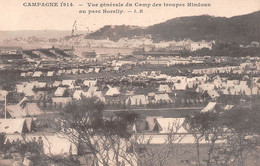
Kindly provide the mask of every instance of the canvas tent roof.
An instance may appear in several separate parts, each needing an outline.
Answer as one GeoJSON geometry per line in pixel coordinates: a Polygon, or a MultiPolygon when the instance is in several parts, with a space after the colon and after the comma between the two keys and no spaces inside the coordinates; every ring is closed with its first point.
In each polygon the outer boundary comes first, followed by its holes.
{"type": "Polygon", "coordinates": [[[158,127],[160,133],[187,133],[187,131],[183,126],[185,119],[186,118],[156,118],[156,120],[158,127]]]}
{"type": "Polygon", "coordinates": [[[46,82],[39,82],[37,88],[44,88],[48,85],[47,84],[46,82]]]}
{"type": "Polygon", "coordinates": [[[209,90],[207,91],[212,90],[214,90],[215,86],[215,84],[211,83],[206,83],[208,84],[203,84],[199,85],[197,89],[195,90],[198,92],[204,91],[209,90]]]}
{"type": "Polygon", "coordinates": [[[156,123],[155,122],[156,118],[164,118],[161,116],[147,116],[146,119],[148,130],[149,131],[153,131],[156,123]]]}
{"type": "Polygon", "coordinates": [[[53,104],[54,103],[59,103],[66,104],[72,101],[72,98],[70,97],[52,97],[53,104]]]}
{"type": "Polygon", "coordinates": [[[90,86],[95,86],[97,82],[97,80],[84,80],[83,84],[86,86],[92,87],[90,86]]]}
{"type": "Polygon", "coordinates": [[[47,77],[51,77],[54,76],[54,71],[48,71],[47,73],[47,77]]]}
{"type": "Polygon", "coordinates": [[[14,105],[8,105],[7,108],[8,113],[12,116],[10,117],[15,117],[32,116],[39,115],[43,113],[41,109],[40,109],[36,103],[31,103],[27,97],[24,97],[18,104],[14,105]]]}
{"type": "Polygon", "coordinates": [[[16,84],[16,89],[18,93],[23,93],[24,84],[16,84]]]}
{"type": "Polygon", "coordinates": [[[163,93],[167,92],[165,93],[171,93],[172,92],[168,85],[160,85],[158,91],[163,93]]]}
{"type": "Polygon", "coordinates": [[[168,102],[172,102],[172,100],[169,96],[168,94],[156,94],[154,97],[155,101],[157,102],[164,101],[168,102]]]}
{"type": "Polygon", "coordinates": [[[217,102],[209,102],[206,107],[205,107],[200,111],[203,112],[210,112],[214,111],[214,110],[216,106],[217,102]]]}
{"type": "Polygon", "coordinates": [[[29,102],[31,100],[27,97],[24,97],[19,103],[20,107],[24,102],[29,102]]]}
{"type": "Polygon", "coordinates": [[[29,132],[30,131],[32,130],[32,126],[33,120],[32,118],[25,118],[26,126],[29,132]]]}
{"type": "Polygon", "coordinates": [[[0,119],[0,131],[5,133],[7,134],[20,133],[29,131],[26,124],[26,120],[24,119],[0,119]]]}
{"type": "Polygon", "coordinates": [[[83,92],[83,90],[76,90],[73,94],[73,98],[79,100],[81,99],[81,96],[83,92]]]}
{"type": "MultiPolygon", "coordinates": [[[[66,137],[68,136],[61,134],[55,134],[43,132],[39,132],[35,133],[30,133],[26,134],[25,139],[25,141],[32,141],[34,137],[39,138],[37,137],[42,137],[43,143],[43,153],[50,156],[57,155],[64,155],[72,153],[70,154],[76,155],[77,153],[77,149],[76,145],[71,142],[70,142],[69,138],[66,137]]],[[[17,139],[12,139],[15,140],[17,139]]]]}
{"type": "Polygon", "coordinates": [[[120,94],[120,93],[117,87],[112,87],[114,88],[110,87],[108,91],[107,91],[105,95],[108,96],[115,96],[120,94]]]}
{"type": "Polygon", "coordinates": [[[40,71],[36,71],[34,72],[32,77],[40,77],[44,74],[40,71]]]}
{"type": "Polygon", "coordinates": [[[63,96],[67,88],[65,87],[58,87],[54,93],[54,96],[63,96]]]}
{"type": "Polygon", "coordinates": [[[207,92],[209,96],[213,99],[215,99],[221,96],[219,94],[216,90],[212,89],[214,90],[208,90],[207,92]]]}
{"type": "Polygon", "coordinates": [[[53,83],[53,87],[57,87],[61,85],[62,82],[60,81],[56,81],[53,83]]]}
{"type": "Polygon", "coordinates": [[[98,90],[98,87],[96,86],[93,86],[89,87],[88,91],[89,93],[93,93],[98,90]]]}
{"type": "Polygon", "coordinates": [[[29,116],[39,115],[43,113],[41,109],[38,107],[36,103],[27,103],[25,107],[22,109],[26,114],[26,116],[31,115],[29,116]]]}
{"type": "Polygon", "coordinates": [[[147,103],[147,101],[145,95],[132,95],[134,96],[130,96],[126,101],[126,104],[129,104],[130,101],[131,105],[146,105],[147,103]]]}
{"type": "Polygon", "coordinates": [[[23,92],[25,96],[34,96],[35,94],[33,90],[31,89],[23,89],[23,92]]]}
{"type": "Polygon", "coordinates": [[[258,95],[259,93],[259,88],[256,86],[255,85],[252,89],[252,95],[258,95]]]}
{"type": "Polygon", "coordinates": [[[174,83],[173,90],[186,90],[187,88],[187,83],[186,82],[182,82],[180,83],[174,83]]]}
{"type": "Polygon", "coordinates": [[[26,77],[26,73],[23,72],[19,75],[22,77],[26,77]]]}
{"type": "Polygon", "coordinates": [[[32,89],[36,86],[36,82],[32,82],[28,83],[16,84],[16,88],[18,93],[24,93],[25,96],[34,96],[35,94],[33,90],[32,89]]]}
{"type": "Polygon", "coordinates": [[[18,105],[8,105],[7,107],[7,111],[10,115],[12,117],[21,117],[25,116],[25,113],[21,111],[21,107],[17,104],[18,105]]]}
{"type": "Polygon", "coordinates": [[[62,83],[62,85],[70,86],[74,86],[75,82],[75,80],[63,80],[62,83]]]}
{"type": "Polygon", "coordinates": [[[90,91],[86,92],[82,92],[81,94],[85,97],[94,97],[94,96],[98,98],[102,101],[105,101],[105,99],[101,91],[96,91],[88,92],[90,91]]]}
{"type": "Polygon", "coordinates": [[[224,108],[224,110],[230,110],[235,106],[233,105],[226,105],[224,108]]]}
{"type": "Polygon", "coordinates": [[[38,101],[43,100],[47,97],[47,92],[43,91],[38,91],[34,97],[33,98],[34,101],[38,101]]]}
{"type": "Polygon", "coordinates": [[[100,68],[95,68],[95,72],[98,73],[100,72],[100,68]]]}
{"type": "Polygon", "coordinates": [[[47,139],[43,139],[44,146],[44,150],[45,154],[56,155],[62,155],[71,153],[75,155],[76,153],[77,155],[77,149],[76,145],[75,145],[71,142],[70,141],[66,136],[58,135],[57,134],[52,136],[47,136],[47,139]]]}

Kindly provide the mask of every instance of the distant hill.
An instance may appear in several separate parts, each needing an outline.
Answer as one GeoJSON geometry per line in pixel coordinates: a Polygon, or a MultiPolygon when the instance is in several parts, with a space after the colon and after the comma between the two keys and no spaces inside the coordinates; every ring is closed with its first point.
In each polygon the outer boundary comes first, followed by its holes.
{"type": "Polygon", "coordinates": [[[116,41],[123,37],[128,37],[150,35],[155,42],[163,41],[178,40],[182,40],[186,38],[189,38],[194,41],[205,40],[214,40],[224,42],[236,42],[240,44],[247,44],[253,41],[260,41],[260,11],[249,14],[232,17],[231,18],[221,17],[215,17],[207,15],[175,18],[162,23],[157,24],[144,28],[123,25],[121,26],[105,26],[97,31],[87,35],[86,38],[91,39],[108,39],[116,41]]]}
{"type": "Polygon", "coordinates": [[[124,25],[118,26],[112,26],[108,25],[92,33],[88,34],[86,38],[93,39],[105,39],[109,38],[111,40],[116,41],[123,37],[127,37],[130,38],[134,36],[141,36],[145,34],[145,29],[143,29],[137,26],[128,26],[124,25]]]}

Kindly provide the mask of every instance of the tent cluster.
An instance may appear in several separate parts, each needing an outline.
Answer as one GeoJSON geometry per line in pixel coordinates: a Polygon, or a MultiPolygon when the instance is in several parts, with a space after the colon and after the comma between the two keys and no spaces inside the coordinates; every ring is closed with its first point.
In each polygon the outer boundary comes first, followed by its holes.
{"type": "Polygon", "coordinates": [[[30,101],[27,97],[25,97],[17,104],[13,105],[9,105],[7,106],[7,110],[8,116],[12,117],[13,118],[24,117],[31,116],[35,116],[43,114],[43,111],[38,107],[37,103],[34,103],[30,101]]]}
{"type": "Polygon", "coordinates": [[[147,116],[145,120],[141,122],[141,121],[136,122],[136,123],[134,126],[134,130],[138,132],[145,132],[143,131],[154,133],[169,134],[171,133],[186,134],[188,133],[188,127],[185,121],[185,118],[164,118],[160,116],[154,116],[156,117],[151,116],[147,116]]]}

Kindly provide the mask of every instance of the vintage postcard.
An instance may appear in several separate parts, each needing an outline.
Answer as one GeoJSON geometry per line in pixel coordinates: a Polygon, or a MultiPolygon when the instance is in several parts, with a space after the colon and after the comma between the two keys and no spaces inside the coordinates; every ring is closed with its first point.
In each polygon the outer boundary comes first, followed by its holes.
{"type": "Polygon", "coordinates": [[[7,166],[212,166],[260,166],[260,11],[260,0],[254,0],[121,0],[0,0],[0,166],[7,166]]]}

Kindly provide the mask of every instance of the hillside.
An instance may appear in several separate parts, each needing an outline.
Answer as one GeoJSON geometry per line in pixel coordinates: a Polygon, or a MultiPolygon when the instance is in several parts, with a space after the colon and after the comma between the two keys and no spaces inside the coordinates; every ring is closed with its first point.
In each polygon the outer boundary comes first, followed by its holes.
{"type": "Polygon", "coordinates": [[[143,30],[142,28],[135,26],[127,26],[123,25],[119,26],[112,26],[108,25],[92,33],[88,34],[86,38],[93,39],[105,39],[109,38],[111,40],[116,41],[123,37],[131,38],[132,37],[137,36],[141,36],[145,34],[144,28],[143,30]]]}
{"type": "Polygon", "coordinates": [[[221,17],[215,17],[207,15],[175,18],[162,23],[157,24],[144,28],[128,26],[124,25],[120,26],[106,26],[102,28],[95,32],[88,34],[85,38],[92,39],[108,39],[116,41],[123,37],[127,37],[130,38],[134,36],[138,36],[151,35],[153,40],[157,42],[165,40],[165,41],[174,40],[182,40],[186,38],[190,38],[192,40],[197,41],[205,39],[206,40],[215,40],[225,42],[237,42],[241,44],[247,44],[253,41],[260,41],[260,11],[249,14],[232,17],[231,18],[221,17]]]}

